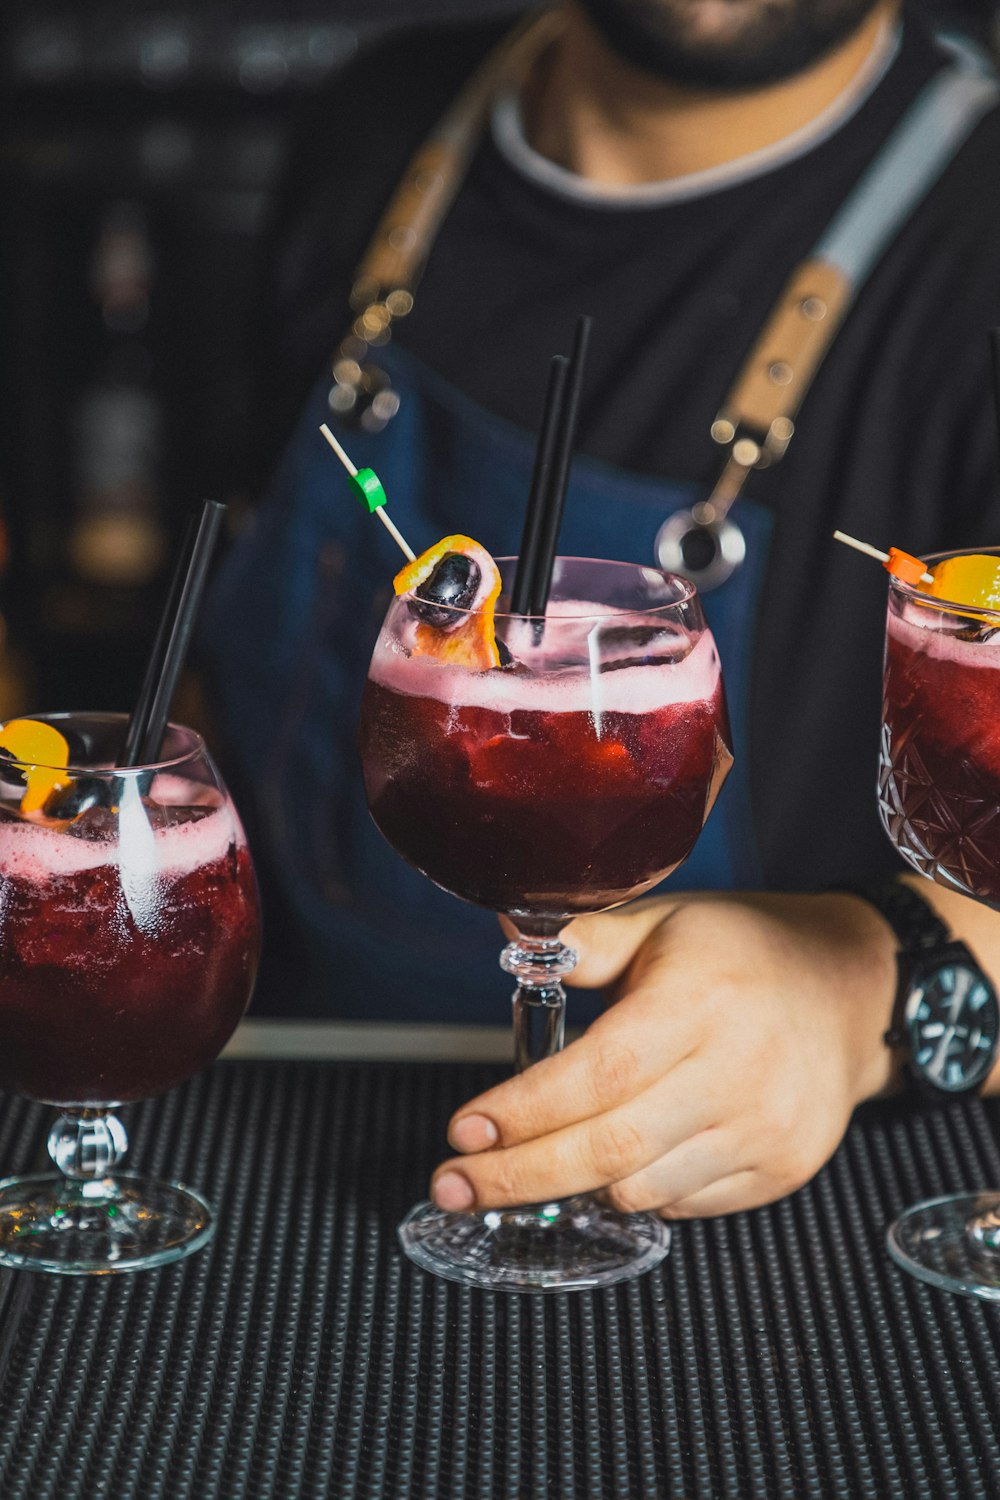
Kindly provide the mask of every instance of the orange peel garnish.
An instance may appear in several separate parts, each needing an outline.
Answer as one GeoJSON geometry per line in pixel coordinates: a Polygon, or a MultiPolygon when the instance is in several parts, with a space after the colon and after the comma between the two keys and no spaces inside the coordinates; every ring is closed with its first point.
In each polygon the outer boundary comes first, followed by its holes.
{"type": "Polygon", "coordinates": [[[488,590],[456,626],[443,631],[427,623],[419,623],[415,632],[416,652],[475,671],[485,671],[500,665],[500,656],[495,637],[495,607],[503,584],[494,559],[481,545],[465,535],[455,534],[444,538],[401,569],[394,579],[394,591],[400,596],[413,593],[430,577],[441,560],[449,553],[461,553],[475,561],[481,572],[481,586],[488,583],[488,590]]]}
{"type": "Polygon", "coordinates": [[[68,778],[63,774],[69,762],[69,746],[64,736],[52,726],[32,719],[14,719],[5,724],[0,732],[0,750],[7,752],[24,772],[26,785],[20,804],[21,812],[32,813],[42,809],[51,794],[66,785],[68,778]]]}
{"type": "Polygon", "coordinates": [[[942,560],[932,570],[934,583],[925,586],[925,591],[934,598],[978,608],[1000,611],[1000,557],[981,554],[966,554],[942,560]]]}

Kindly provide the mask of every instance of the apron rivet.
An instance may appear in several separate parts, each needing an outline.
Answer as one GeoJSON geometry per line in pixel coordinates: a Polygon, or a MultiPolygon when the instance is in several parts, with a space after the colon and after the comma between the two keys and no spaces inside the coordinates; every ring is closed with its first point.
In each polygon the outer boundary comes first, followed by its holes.
{"type": "Polygon", "coordinates": [[[401,251],[409,248],[416,242],[416,233],[409,225],[397,225],[388,232],[387,239],[389,244],[393,249],[401,251]]]}
{"type": "Polygon", "coordinates": [[[424,168],[413,177],[413,186],[420,193],[427,194],[440,188],[444,181],[442,172],[424,168]]]}
{"type": "Polygon", "coordinates": [[[820,321],[827,315],[828,307],[824,299],[813,294],[802,299],[800,303],[800,310],[804,318],[810,321],[820,321]]]}
{"type": "Polygon", "coordinates": [[[356,387],[345,384],[335,384],[328,393],[327,404],[331,412],[341,417],[346,417],[353,411],[357,403],[358,392],[356,387]]]}
{"type": "Polygon", "coordinates": [[[791,383],[793,376],[793,371],[791,365],[784,361],[776,361],[768,367],[768,376],[774,384],[783,386],[791,383]]]}
{"type": "Polygon", "coordinates": [[[341,359],[346,359],[354,361],[360,365],[367,355],[368,349],[367,341],[350,333],[342,342],[337,352],[334,363],[341,359]]]}
{"type": "Polygon", "coordinates": [[[360,416],[360,427],[370,433],[379,433],[397,413],[400,407],[400,399],[396,392],[390,388],[384,388],[377,393],[360,416]]]}
{"type": "Polygon", "coordinates": [[[361,364],[356,359],[342,357],[335,361],[332,370],[333,377],[337,385],[357,386],[360,382],[362,377],[361,364]]]}
{"type": "Polygon", "coordinates": [[[731,455],[737,464],[746,469],[752,468],[759,463],[762,455],[760,445],[752,439],[744,437],[738,440],[734,445],[731,455]]]}
{"type": "Polygon", "coordinates": [[[367,308],[355,322],[355,330],[359,336],[371,342],[386,329],[391,321],[391,315],[385,305],[380,303],[374,303],[367,308]]]}

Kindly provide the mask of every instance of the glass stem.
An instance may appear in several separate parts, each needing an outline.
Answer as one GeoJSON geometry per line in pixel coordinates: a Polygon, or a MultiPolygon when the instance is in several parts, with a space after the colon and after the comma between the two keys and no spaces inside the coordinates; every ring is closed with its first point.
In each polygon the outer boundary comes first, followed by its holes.
{"type": "Polygon", "coordinates": [[[125,1155],[128,1144],[125,1128],[117,1117],[103,1109],[66,1109],[53,1124],[48,1137],[48,1149],[51,1159],[62,1174],[83,1186],[84,1194],[92,1184],[103,1191],[105,1180],[125,1155]]]}
{"type": "Polygon", "coordinates": [[[970,1221],[967,1228],[967,1234],[980,1249],[995,1253],[1000,1250],[1000,1205],[998,1207],[970,1221]]]}
{"type": "Polygon", "coordinates": [[[500,962],[503,969],[518,981],[512,998],[513,1010],[515,1070],[519,1072],[562,1049],[564,1037],[565,995],[561,978],[575,967],[577,955],[554,935],[544,933],[532,934],[521,932],[502,952],[500,962]]]}

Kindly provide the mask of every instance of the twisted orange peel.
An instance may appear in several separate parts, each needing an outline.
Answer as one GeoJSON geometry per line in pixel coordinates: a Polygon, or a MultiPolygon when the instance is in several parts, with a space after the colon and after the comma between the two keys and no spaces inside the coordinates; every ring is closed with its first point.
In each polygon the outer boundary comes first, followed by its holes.
{"type": "Polygon", "coordinates": [[[1000,557],[981,554],[964,554],[942,560],[932,568],[933,582],[923,590],[936,599],[987,609],[1000,611],[1000,557]]]}
{"type": "Polygon", "coordinates": [[[449,553],[462,553],[475,561],[481,573],[481,589],[488,584],[488,588],[474,608],[465,615],[461,623],[445,631],[425,623],[419,624],[414,632],[417,652],[475,671],[484,671],[500,665],[500,656],[495,637],[495,608],[502,586],[500,572],[488,551],[472,539],[460,533],[444,538],[403,567],[394,577],[394,589],[397,595],[413,593],[429,578],[442,559],[449,553]]]}
{"type": "Polygon", "coordinates": [[[6,751],[24,772],[26,784],[20,805],[21,812],[28,813],[40,810],[54,791],[66,785],[68,779],[63,773],[69,762],[69,746],[64,736],[51,725],[31,719],[22,718],[8,721],[0,731],[0,751],[6,751]]]}

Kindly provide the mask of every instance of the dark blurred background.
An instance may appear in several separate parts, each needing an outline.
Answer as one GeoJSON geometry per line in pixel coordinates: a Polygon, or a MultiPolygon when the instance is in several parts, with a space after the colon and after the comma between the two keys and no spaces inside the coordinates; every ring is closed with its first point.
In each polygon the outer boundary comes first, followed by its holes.
{"type": "MultiPolygon", "coordinates": [[[[262,244],[290,135],[316,91],[385,30],[417,21],[515,11],[505,0],[131,0],[3,0],[0,110],[0,721],[14,712],[57,707],[123,707],[132,698],[163,593],[165,572],[183,517],[203,495],[228,500],[237,526],[261,487],[261,451],[253,430],[262,373],[254,310],[262,244]]],[[[924,2],[936,15],[985,39],[994,35],[997,5],[991,0],[924,2]]]]}

